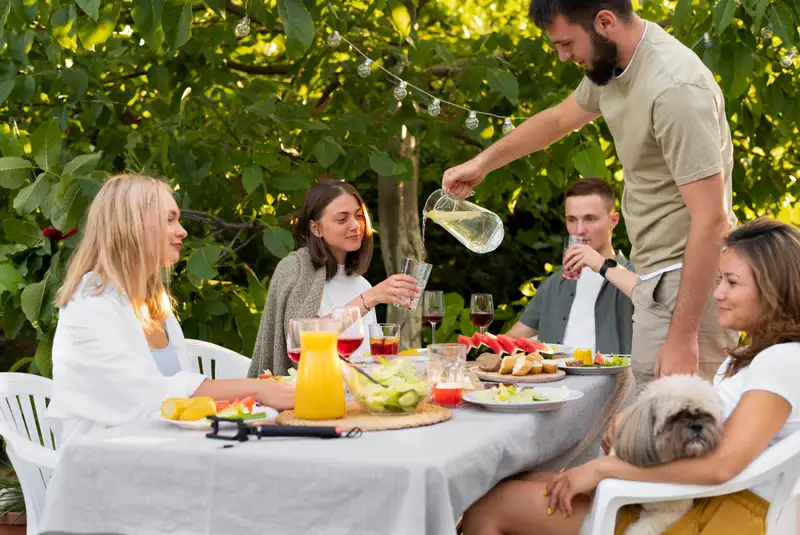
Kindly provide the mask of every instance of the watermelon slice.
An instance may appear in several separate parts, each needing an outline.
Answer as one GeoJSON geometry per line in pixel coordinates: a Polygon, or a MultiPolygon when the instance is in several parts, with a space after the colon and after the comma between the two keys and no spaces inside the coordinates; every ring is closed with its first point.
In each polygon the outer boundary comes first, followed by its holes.
{"type": "Polygon", "coordinates": [[[472,347],[476,348],[477,349],[481,347],[481,345],[485,345],[483,341],[483,339],[481,333],[476,331],[472,336],[472,347]]]}
{"type": "Polygon", "coordinates": [[[521,349],[514,344],[514,339],[508,336],[504,335],[497,335],[497,340],[503,350],[510,354],[520,350],[521,349]]]}
{"type": "Polygon", "coordinates": [[[457,344],[462,344],[466,346],[468,351],[474,347],[473,343],[472,338],[462,335],[458,335],[457,340],[457,344]]]}
{"type": "Polygon", "coordinates": [[[514,339],[514,343],[516,347],[523,351],[527,353],[534,353],[537,349],[536,345],[534,344],[532,339],[528,338],[521,337],[514,339]]]}
{"type": "Polygon", "coordinates": [[[506,352],[493,334],[489,333],[485,333],[483,336],[483,342],[494,354],[500,355],[506,352]]]}
{"type": "Polygon", "coordinates": [[[548,345],[538,340],[530,340],[530,341],[533,345],[535,351],[541,351],[550,352],[553,350],[548,345]]]}

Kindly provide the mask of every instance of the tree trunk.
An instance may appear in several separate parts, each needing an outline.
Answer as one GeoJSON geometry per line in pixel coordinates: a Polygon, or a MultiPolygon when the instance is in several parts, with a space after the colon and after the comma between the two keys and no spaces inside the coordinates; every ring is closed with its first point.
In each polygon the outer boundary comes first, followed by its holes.
{"type": "MultiPolygon", "coordinates": [[[[417,190],[419,175],[419,156],[417,148],[417,138],[409,133],[404,126],[397,141],[399,154],[410,159],[413,165],[412,177],[405,181],[399,181],[391,177],[379,177],[379,226],[382,257],[388,275],[400,272],[404,258],[422,259],[422,243],[417,190]]],[[[401,348],[421,347],[422,309],[421,300],[415,312],[391,305],[387,306],[387,322],[401,324],[401,348]]]]}

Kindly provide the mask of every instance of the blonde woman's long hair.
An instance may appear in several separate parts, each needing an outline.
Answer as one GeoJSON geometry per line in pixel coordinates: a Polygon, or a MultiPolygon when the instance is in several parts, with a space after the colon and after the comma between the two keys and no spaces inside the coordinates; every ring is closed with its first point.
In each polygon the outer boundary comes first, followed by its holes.
{"type": "Polygon", "coordinates": [[[93,271],[102,279],[102,285],[95,290],[98,295],[110,281],[130,301],[137,316],[146,332],[160,324],[172,311],[172,303],[168,291],[168,270],[162,268],[168,264],[166,249],[163,244],[168,232],[166,213],[168,209],[163,192],[172,195],[172,190],[166,182],[147,176],[132,174],[121,174],[109,178],[93,200],[88,211],[87,221],[78,246],[70,260],[64,281],[56,296],[56,305],[60,308],[67,305],[84,275],[93,271]]]}

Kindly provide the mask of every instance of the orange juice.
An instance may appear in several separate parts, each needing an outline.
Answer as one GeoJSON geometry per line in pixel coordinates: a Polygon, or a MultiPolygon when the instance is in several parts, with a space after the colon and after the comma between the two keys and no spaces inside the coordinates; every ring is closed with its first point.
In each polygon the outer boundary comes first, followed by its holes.
{"type": "Polygon", "coordinates": [[[300,419],[315,420],[338,419],[343,417],[345,412],[345,396],[343,378],[337,351],[337,333],[326,331],[307,331],[301,333],[301,356],[296,384],[295,413],[300,419]]]}

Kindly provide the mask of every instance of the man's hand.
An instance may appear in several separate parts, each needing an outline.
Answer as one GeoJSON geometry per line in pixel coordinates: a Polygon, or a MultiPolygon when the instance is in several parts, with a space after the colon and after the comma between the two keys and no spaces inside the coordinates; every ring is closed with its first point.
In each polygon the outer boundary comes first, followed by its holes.
{"type": "Polygon", "coordinates": [[[598,273],[605,260],[602,255],[595,250],[590,245],[584,244],[575,244],[568,249],[565,254],[562,268],[566,271],[575,272],[579,272],[583,266],[587,266],[595,272],[598,273]]]}
{"type": "Polygon", "coordinates": [[[655,378],[672,375],[687,374],[694,375],[698,373],[699,365],[699,348],[697,336],[690,338],[677,339],[668,335],[659,352],[654,368],[654,372],[655,378]]]}
{"type": "Polygon", "coordinates": [[[479,159],[477,157],[455,167],[447,169],[444,173],[442,183],[444,189],[454,196],[461,198],[465,198],[472,194],[472,190],[484,180],[486,173],[483,169],[479,159]]]}

